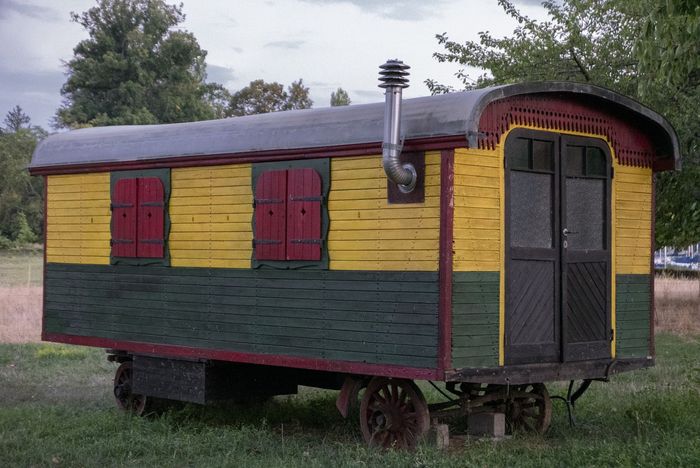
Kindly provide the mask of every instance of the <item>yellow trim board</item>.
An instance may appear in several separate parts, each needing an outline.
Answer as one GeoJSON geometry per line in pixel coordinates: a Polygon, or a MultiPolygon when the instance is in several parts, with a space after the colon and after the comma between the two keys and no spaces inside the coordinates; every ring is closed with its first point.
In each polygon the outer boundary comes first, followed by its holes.
{"type": "MultiPolygon", "coordinates": [[[[611,264],[611,327],[613,331],[613,339],[611,343],[611,357],[616,357],[616,283],[615,279],[618,272],[618,263],[622,263],[617,257],[618,249],[617,214],[618,194],[617,185],[620,178],[630,184],[634,183],[638,184],[636,190],[641,194],[647,194],[652,197],[651,191],[644,187],[647,183],[651,184],[651,169],[645,168],[634,168],[620,165],[610,141],[603,135],[571,131],[554,131],[550,129],[533,126],[513,126],[501,136],[499,143],[493,151],[497,152],[500,160],[499,173],[500,198],[501,202],[500,211],[501,215],[500,230],[501,230],[499,308],[499,366],[505,365],[505,223],[505,194],[504,143],[511,132],[516,129],[528,129],[542,131],[564,135],[573,135],[599,139],[605,142],[610,151],[615,176],[611,182],[610,214],[611,232],[610,246],[611,264]]],[[[623,273],[649,273],[649,259],[644,259],[645,268],[640,261],[638,265],[626,261],[623,273]]],[[[638,228],[637,232],[643,232],[644,228],[638,228]]],[[[650,246],[647,250],[650,256],[650,246]]]]}

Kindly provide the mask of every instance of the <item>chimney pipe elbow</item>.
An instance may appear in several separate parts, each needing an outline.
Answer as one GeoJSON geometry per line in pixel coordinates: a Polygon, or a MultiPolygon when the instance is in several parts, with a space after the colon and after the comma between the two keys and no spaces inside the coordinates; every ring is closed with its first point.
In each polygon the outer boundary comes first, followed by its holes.
{"type": "Polygon", "coordinates": [[[380,67],[379,87],[385,89],[384,137],[382,146],[383,166],[387,177],[399,186],[400,190],[405,193],[409,193],[415,188],[417,181],[417,174],[415,168],[412,164],[401,164],[400,159],[402,144],[400,140],[402,89],[408,87],[408,72],[409,66],[398,60],[389,60],[380,67]]]}

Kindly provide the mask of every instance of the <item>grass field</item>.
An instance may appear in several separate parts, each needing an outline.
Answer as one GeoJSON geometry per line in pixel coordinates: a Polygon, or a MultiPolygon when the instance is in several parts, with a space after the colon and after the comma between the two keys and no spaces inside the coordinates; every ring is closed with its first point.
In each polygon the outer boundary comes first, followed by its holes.
{"type": "MultiPolygon", "coordinates": [[[[610,383],[595,383],[577,406],[578,427],[569,428],[563,404],[555,400],[552,427],[544,437],[521,433],[500,442],[455,437],[448,451],[439,451],[426,443],[414,452],[382,452],[365,447],[361,439],[356,413],[344,421],[333,407],[337,393],[303,388],[297,397],[278,397],[261,405],[204,407],[183,405],[146,418],[131,417],[116,410],[111,393],[111,378],[117,365],[106,362],[104,350],[43,343],[0,344],[0,467],[31,466],[459,466],[700,466],[700,307],[695,283],[662,283],[657,279],[659,327],[668,330],[657,335],[657,367],[614,377],[610,383]]],[[[0,304],[0,332],[14,336],[9,326],[38,328],[37,306],[26,305],[30,320],[20,323],[7,302],[21,288],[41,290],[5,273],[5,257],[0,257],[0,287],[10,290],[0,304]]],[[[440,395],[428,387],[422,387],[430,401],[441,401],[440,395]]],[[[551,394],[564,394],[563,385],[551,385],[551,394]]],[[[12,270],[22,272],[21,260],[12,261],[12,270]]]]}
{"type": "Polygon", "coordinates": [[[0,343],[19,343],[36,341],[40,340],[40,314],[43,274],[42,253],[35,251],[6,251],[0,250],[0,343]]]}

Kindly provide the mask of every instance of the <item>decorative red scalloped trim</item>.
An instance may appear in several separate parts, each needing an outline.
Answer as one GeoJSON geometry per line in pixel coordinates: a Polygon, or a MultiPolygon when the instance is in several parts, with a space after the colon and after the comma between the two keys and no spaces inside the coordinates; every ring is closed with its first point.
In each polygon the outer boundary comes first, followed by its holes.
{"type": "Polygon", "coordinates": [[[627,117],[623,117],[601,106],[595,101],[587,100],[541,94],[509,97],[489,104],[480,117],[478,147],[482,149],[494,149],[499,142],[501,136],[513,126],[530,126],[564,132],[578,132],[603,136],[610,142],[620,164],[641,167],[651,167],[655,152],[651,139],[627,117]]]}

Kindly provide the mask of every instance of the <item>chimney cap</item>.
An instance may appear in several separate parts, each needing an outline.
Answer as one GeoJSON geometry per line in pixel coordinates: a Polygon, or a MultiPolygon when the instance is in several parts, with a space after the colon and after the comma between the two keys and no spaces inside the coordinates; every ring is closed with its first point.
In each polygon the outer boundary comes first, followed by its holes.
{"type": "Polygon", "coordinates": [[[381,88],[397,87],[401,88],[405,88],[409,86],[409,80],[408,79],[410,66],[397,59],[389,59],[387,62],[380,66],[379,79],[380,83],[378,86],[381,88]]]}

